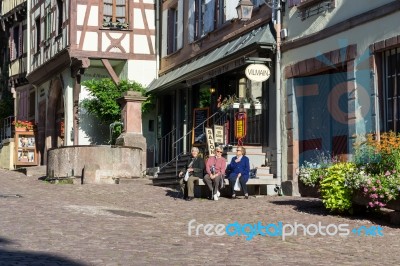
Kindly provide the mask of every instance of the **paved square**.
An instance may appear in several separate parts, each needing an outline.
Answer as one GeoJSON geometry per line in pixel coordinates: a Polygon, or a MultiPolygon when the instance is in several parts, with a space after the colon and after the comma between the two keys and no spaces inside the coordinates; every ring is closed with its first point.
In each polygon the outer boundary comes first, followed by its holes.
{"type": "Polygon", "coordinates": [[[358,236],[352,233],[347,236],[288,236],[284,242],[281,237],[262,236],[258,235],[246,242],[246,236],[207,236],[201,229],[198,236],[188,236],[188,223],[195,218],[193,225],[204,224],[228,224],[236,221],[241,224],[261,222],[265,225],[269,223],[300,223],[305,225],[314,224],[330,225],[349,224],[349,229],[377,225],[366,219],[343,217],[331,215],[324,210],[319,200],[290,197],[268,197],[233,200],[222,198],[218,202],[200,199],[189,202],[179,199],[175,200],[169,188],[155,187],[146,179],[135,180],[117,185],[73,185],[51,184],[12,171],[0,170],[0,265],[199,265],[399,265],[400,229],[380,223],[384,236],[358,236]]]}

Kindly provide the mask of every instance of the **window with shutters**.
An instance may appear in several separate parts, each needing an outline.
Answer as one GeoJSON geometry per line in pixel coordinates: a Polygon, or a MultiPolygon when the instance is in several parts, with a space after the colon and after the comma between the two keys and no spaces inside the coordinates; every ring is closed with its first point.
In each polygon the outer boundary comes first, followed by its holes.
{"type": "Polygon", "coordinates": [[[195,38],[198,39],[205,35],[204,27],[205,19],[204,20],[205,12],[205,8],[206,10],[205,4],[205,0],[195,0],[195,38]]]}
{"type": "Polygon", "coordinates": [[[177,8],[173,8],[168,10],[168,32],[167,39],[168,37],[167,52],[168,54],[172,53],[176,51],[177,51],[178,37],[178,12],[177,8]]]}
{"type": "Polygon", "coordinates": [[[52,18],[52,11],[51,13],[50,8],[48,8],[46,12],[45,27],[45,39],[46,41],[50,39],[51,38],[51,34],[52,18]]]}
{"type": "Polygon", "coordinates": [[[228,0],[218,0],[217,3],[217,22],[218,26],[219,26],[223,25],[226,21],[226,1],[228,0]]]}
{"type": "Polygon", "coordinates": [[[128,1],[126,0],[103,0],[103,27],[107,28],[116,29],[127,29],[129,24],[128,23],[128,1]]]}
{"type": "Polygon", "coordinates": [[[382,101],[383,105],[382,119],[383,123],[383,131],[387,132],[392,131],[399,133],[400,131],[400,48],[395,48],[382,52],[382,70],[380,74],[382,82],[383,93],[383,97],[382,101]]]}
{"type": "Polygon", "coordinates": [[[11,61],[15,60],[23,55],[23,33],[22,22],[9,29],[11,30],[10,31],[9,45],[10,55],[10,59],[11,61]]]}

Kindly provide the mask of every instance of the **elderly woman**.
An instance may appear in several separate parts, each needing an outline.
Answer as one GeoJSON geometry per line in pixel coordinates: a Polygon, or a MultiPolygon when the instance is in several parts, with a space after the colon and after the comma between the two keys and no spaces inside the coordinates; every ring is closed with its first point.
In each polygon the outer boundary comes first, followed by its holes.
{"type": "Polygon", "coordinates": [[[249,178],[250,168],[249,158],[245,156],[246,152],[245,148],[240,146],[236,148],[236,156],[232,158],[232,159],[228,167],[229,174],[228,177],[231,189],[232,195],[232,199],[236,199],[236,194],[234,188],[237,178],[243,190],[245,197],[245,199],[248,199],[248,193],[246,184],[249,178]]]}
{"type": "Polygon", "coordinates": [[[181,186],[184,190],[185,200],[191,201],[194,197],[194,182],[199,179],[203,177],[205,164],[203,159],[199,155],[199,149],[196,147],[192,147],[191,156],[184,169],[180,170],[179,177],[184,177],[180,181],[181,186]]]}
{"type": "Polygon", "coordinates": [[[222,156],[223,149],[220,146],[216,148],[216,155],[208,158],[206,166],[206,170],[207,174],[204,177],[204,181],[207,185],[211,193],[211,199],[218,200],[220,195],[220,194],[219,190],[221,182],[223,182],[224,177],[226,168],[226,160],[222,156]]]}

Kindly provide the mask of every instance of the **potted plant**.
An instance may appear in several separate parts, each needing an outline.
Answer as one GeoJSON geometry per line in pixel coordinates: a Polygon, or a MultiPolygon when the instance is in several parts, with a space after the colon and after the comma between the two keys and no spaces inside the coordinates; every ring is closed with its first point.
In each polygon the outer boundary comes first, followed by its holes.
{"type": "Polygon", "coordinates": [[[33,130],[34,126],[35,125],[31,122],[29,121],[15,120],[11,123],[14,125],[15,129],[15,131],[28,131],[33,130]]]}

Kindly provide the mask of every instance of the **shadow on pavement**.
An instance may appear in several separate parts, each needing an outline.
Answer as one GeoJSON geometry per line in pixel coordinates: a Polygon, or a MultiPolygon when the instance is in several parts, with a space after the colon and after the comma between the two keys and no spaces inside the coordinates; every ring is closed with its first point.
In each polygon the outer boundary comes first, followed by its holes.
{"type": "Polygon", "coordinates": [[[319,215],[330,215],[329,211],[326,210],[323,205],[322,201],[318,199],[303,199],[301,200],[279,200],[269,201],[273,204],[280,205],[292,205],[294,210],[310,214],[319,215]]]}
{"type": "MultiPolygon", "coordinates": [[[[62,265],[77,266],[81,266],[88,265],[81,262],[77,262],[70,259],[61,257],[56,255],[53,255],[49,253],[38,252],[20,251],[0,249],[0,259],[1,265],[62,265]]],[[[3,247],[7,245],[13,244],[14,242],[6,238],[0,237],[0,245],[3,247]]]]}
{"type": "Polygon", "coordinates": [[[352,209],[353,215],[347,212],[343,213],[331,212],[325,208],[323,204],[321,199],[311,198],[304,198],[297,200],[279,200],[271,201],[272,204],[281,205],[289,205],[293,206],[293,209],[297,211],[314,215],[328,216],[337,216],[345,218],[352,220],[368,220],[375,224],[383,225],[394,228],[399,228],[400,226],[395,224],[390,224],[390,217],[388,213],[384,212],[377,212],[368,210],[365,206],[355,205],[354,204],[352,209]]]}

